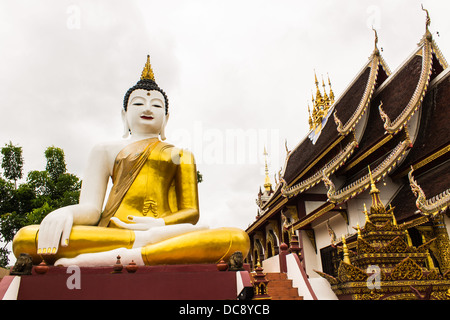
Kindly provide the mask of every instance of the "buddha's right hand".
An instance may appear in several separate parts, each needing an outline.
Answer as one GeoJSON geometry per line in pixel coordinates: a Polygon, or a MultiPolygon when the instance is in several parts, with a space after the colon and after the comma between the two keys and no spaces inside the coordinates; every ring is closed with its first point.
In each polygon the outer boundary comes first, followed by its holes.
{"type": "Polygon", "coordinates": [[[128,216],[127,219],[130,223],[126,223],[122,221],[116,217],[113,217],[109,220],[111,220],[117,225],[125,229],[138,230],[144,231],[145,230],[149,230],[155,227],[160,227],[165,225],[165,221],[161,218],[157,219],[158,218],[148,217],[128,216]]]}
{"type": "Polygon", "coordinates": [[[133,230],[135,234],[135,240],[133,244],[133,249],[142,247],[146,245],[159,242],[176,236],[190,232],[208,229],[208,227],[204,225],[194,225],[187,223],[171,225],[165,225],[164,219],[158,219],[150,217],[145,217],[127,216],[128,221],[135,223],[126,223],[115,217],[111,218],[117,225],[123,228],[133,230]]]}
{"type": "Polygon", "coordinates": [[[48,214],[43,220],[40,225],[38,237],[38,244],[37,253],[45,255],[54,254],[58,251],[59,245],[60,243],[62,247],[68,246],[69,238],[73,223],[73,213],[67,207],[63,207],[48,214]]]}

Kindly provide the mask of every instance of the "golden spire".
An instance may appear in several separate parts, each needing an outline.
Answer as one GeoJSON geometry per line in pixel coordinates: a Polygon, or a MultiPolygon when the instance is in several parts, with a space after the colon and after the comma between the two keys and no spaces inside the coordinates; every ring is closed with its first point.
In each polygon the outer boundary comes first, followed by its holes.
{"type": "Polygon", "coordinates": [[[327,106],[328,105],[330,100],[329,99],[328,95],[327,95],[324,81],[323,76],[322,74],[322,85],[324,93],[323,100],[324,98],[324,102],[327,106]]]}
{"type": "Polygon", "coordinates": [[[271,182],[269,177],[269,173],[267,159],[268,154],[266,150],[266,148],[264,145],[264,151],[263,155],[265,156],[265,180],[264,184],[265,190],[269,192],[271,189],[271,182]]]}
{"type": "Polygon", "coordinates": [[[408,245],[408,246],[412,247],[410,246],[413,246],[411,238],[406,228],[405,230],[404,230],[408,245]]]}
{"type": "Polygon", "coordinates": [[[390,210],[392,214],[392,218],[393,220],[392,222],[394,226],[397,226],[397,222],[394,212],[392,205],[391,203],[389,206],[389,210],[390,210]]]}
{"type": "Polygon", "coordinates": [[[310,131],[313,127],[313,122],[310,109],[309,103],[307,104],[308,106],[308,111],[309,119],[308,122],[309,120],[310,131]]]}
{"type": "Polygon", "coordinates": [[[328,83],[330,91],[329,90],[330,103],[333,104],[335,100],[334,92],[333,91],[331,85],[330,77],[329,76],[327,72],[328,82],[328,83]]]}
{"type": "Polygon", "coordinates": [[[150,80],[155,81],[154,75],[150,62],[150,55],[147,55],[147,60],[141,75],[141,80],[145,80],[146,79],[150,80]]]}
{"type": "Polygon", "coordinates": [[[368,213],[365,202],[364,204],[364,208],[365,220],[366,224],[368,222],[370,222],[369,215],[368,217],[368,213]]]}
{"type": "Polygon", "coordinates": [[[324,103],[323,102],[323,98],[319,88],[319,83],[317,79],[316,72],[314,71],[315,80],[316,90],[316,94],[315,101],[317,105],[324,103]]]}
{"type": "Polygon", "coordinates": [[[348,246],[347,248],[346,240],[344,235],[342,235],[343,252],[343,261],[348,264],[351,264],[349,256],[348,246]]]}
{"type": "Polygon", "coordinates": [[[375,182],[373,178],[370,166],[368,167],[370,180],[371,187],[370,194],[372,197],[372,202],[371,213],[384,213],[387,211],[386,210],[383,204],[380,199],[379,195],[380,191],[376,188],[375,182]]]}
{"type": "Polygon", "coordinates": [[[357,224],[357,237],[360,238],[362,237],[361,232],[360,226],[359,225],[359,221],[357,224]]]}
{"type": "Polygon", "coordinates": [[[369,165],[368,168],[370,180],[371,187],[370,194],[377,193],[379,193],[379,190],[377,189],[374,181],[373,178],[370,167],[369,165]]]}

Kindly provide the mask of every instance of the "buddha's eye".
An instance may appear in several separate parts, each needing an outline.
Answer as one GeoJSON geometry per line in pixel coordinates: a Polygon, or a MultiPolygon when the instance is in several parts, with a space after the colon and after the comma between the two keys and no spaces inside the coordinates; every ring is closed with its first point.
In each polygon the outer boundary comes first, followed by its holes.
{"type": "Polygon", "coordinates": [[[140,102],[136,102],[134,103],[133,104],[133,105],[140,106],[144,105],[144,104],[140,102]]]}
{"type": "Polygon", "coordinates": [[[162,106],[154,104],[153,106],[152,104],[153,107],[162,108],[162,106]]]}

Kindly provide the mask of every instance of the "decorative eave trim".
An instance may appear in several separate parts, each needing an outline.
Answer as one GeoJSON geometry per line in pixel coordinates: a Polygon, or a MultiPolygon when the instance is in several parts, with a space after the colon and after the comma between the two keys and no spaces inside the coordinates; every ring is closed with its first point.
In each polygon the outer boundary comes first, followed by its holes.
{"type": "MultiPolygon", "coordinates": [[[[367,64],[370,64],[370,71],[369,78],[367,82],[363,96],[358,106],[348,121],[344,126],[337,116],[336,110],[333,114],[334,120],[336,124],[338,133],[342,135],[346,135],[353,130],[359,121],[366,111],[369,105],[374,92],[380,64],[381,58],[378,51],[377,51],[372,54],[370,62],[367,64]]],[[[387,69],[386,72],[390,72],[387,69]]]]}
{"type": "Polygon", "coordinates": [[[391,135],[387,135],[380,141],[374,145],[357,158],[351,160],[346,167],[342,169],[342,172],[345,173],[349,171],[349,170],[353,168],[381,147],[392,139],[394,137],[391,135]]]}
{"type": "Polygon", "coordinates": [[[328,176],[332,174],[344,164],[347,160],[353,153],[355,149],[358,145],[358,142],[354,139],[349,143],[347,144],[345,148],[338,153],[335,157],[319,170],[312,176],[291,187],[287,187],[286,181],[280,176],[281,188],[281,194],[285,197],[290,198],[311,188],[317,184],[322,181],[322,176],[324,172],[328,176]]]}
{"type": "Polygon", "coordinates": [[[291,228],[294,230],[302,229],[303,228],[317,219],[328,212],[332,210],[336,207],[335,204],[331,203],[327,203],[325,202],[324,204],[309,214],[297,221],[287,226],[287,228],[291,228]]]}
{"type": "Polygon", "coordinates": [[[428,216],[434,216],[446,210],[450,204],[450,188],[433,197],[434,198],[426,199],[425,193],[417,182],[412,176],[414,170],[412,166],[408,176],[409,180],[411,189],[416,198],[416,207],[420,210],[421,214],[428,216]]]}
{"type": "MultiPolygon", "coordinates": [[[[327,194],[329,203],[330,202],[338,204],[342,203],[350,199],[363,192],[370,187],[370,175],[368,174],[355,181],[348,186],[342,189],[336,191],[333,183],[325,173],[323,173],[323,180],[328,190],[327,194]]],[[[382,162],[372,171],[372,175],[375,182],[379,181],[387,175],[398,163],[406,152],[410,144],[409,138],[399,143],[382,162]]]]}
{"type": "MultiPolygon", "coordinates": [[[[450,152],[450,144],[447,144],[446,146],[440,149],[423,159],[411,165],[413,170],[419,169],[439,158],[445,155],[449,152],[450,152]]],[[[405,169],[405,170],[395,175],[394,178],[397,178],[405,176],[411,170],[409,169],[405,169]]]]}
{"type": "Polygon", "coordinates": [[[446,69],[448,68],[448,64],[444,56],[434,40],[433,38],[432,42],[432,46],[433,52],[438,61],[444,69],[446,69]]]}
{"type": "Polygon", "coordinates": [[[249,234],[259,227],[261,225],[267,222],[268,217],[269,217],[276,211],[282,208],[283,206],[288,200],[287,198],[283,198],[277,205],[272,208],[267,208],[264,212],[253,224],[248,227],[245,231],[249,234]]]}
{"type": "Polygon", "coordinates": [[[433,50],[431,34],[427,32],[419,44],[421,46],[416,55],[422,55],[422,68],[419,80],[417,84],[414,92],[409,102],[398,117],[393,122],[384,111],[382,107],[382,102],[380,103],[379,110],[380,115],[384,123],[385,130],[389,133],[394,134],[401,130],[407,122],[414,114],[420,106],[423,99],[426,94],[432,71],[432,56],[433,50]]]}
{"type": "MultiPolygon", "coordinates": [[[[293,180],[288,187],[289,188],[292,186],[302,177],[315,165],[325,156],[329,153],[331,149],[332,149],[346,137],[344,136],[339,136],[332,144],[328,146],[326,150],[319,155],[321,156],[316,157],[312,163],[311,163],[299,174],[293,180]]],[[[269,209],[271,212],[270,206],[281,197],[282,197],[281,193],[277,194],[276,195],[276,191],[282,186],[281,180],[282,178],[281,171],[279,173],[279,179],[280,181],[274,189],[274,192],[269,199],[263,206],[261,209],[265,212],[269,209]]],[[[289,152],[288,157],[292,156],[292,152],[289,152]]],[[[281,170],[285,172],[286,166],[285,168],[281,170]]],[[[287,165],[287,160],[286,163],[287,165]]]]}

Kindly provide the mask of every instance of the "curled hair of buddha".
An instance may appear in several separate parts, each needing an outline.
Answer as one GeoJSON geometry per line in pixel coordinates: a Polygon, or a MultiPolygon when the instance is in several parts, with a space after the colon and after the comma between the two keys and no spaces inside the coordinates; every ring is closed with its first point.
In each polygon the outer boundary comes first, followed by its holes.
{"type": "Polygon", "coordinates": [[[135,86],[131,87],[126,93],[124,98],[123,107],[126,112],[129,99],[130,96],[133,91],[140,89],[151,91],[152,90],[158,91],[164,96],[165,108],[165,113],[167,116],[168,112],[168,99],[166,94],[153,80],[147,79],[143,79],[139,81],[138,81],[135,86]]]}
{"type": "Polygon", "coordinates": [[[129,98],[132,92],[135,90],[141,89],[149,91],[154,90],[158,91],[164,96],[165,108],[165,114],[168,115],[168,100],[167,96],[163,90],[156,84],[154,74],[150,62],[150,57],[151,56],[147,55],[147,60],[143,70],[141,76],[140,80],[136,84],[136,85],[130,88],[125,95],[124,99],[124,103],[123,107],[126,112],[129,98]]]}

